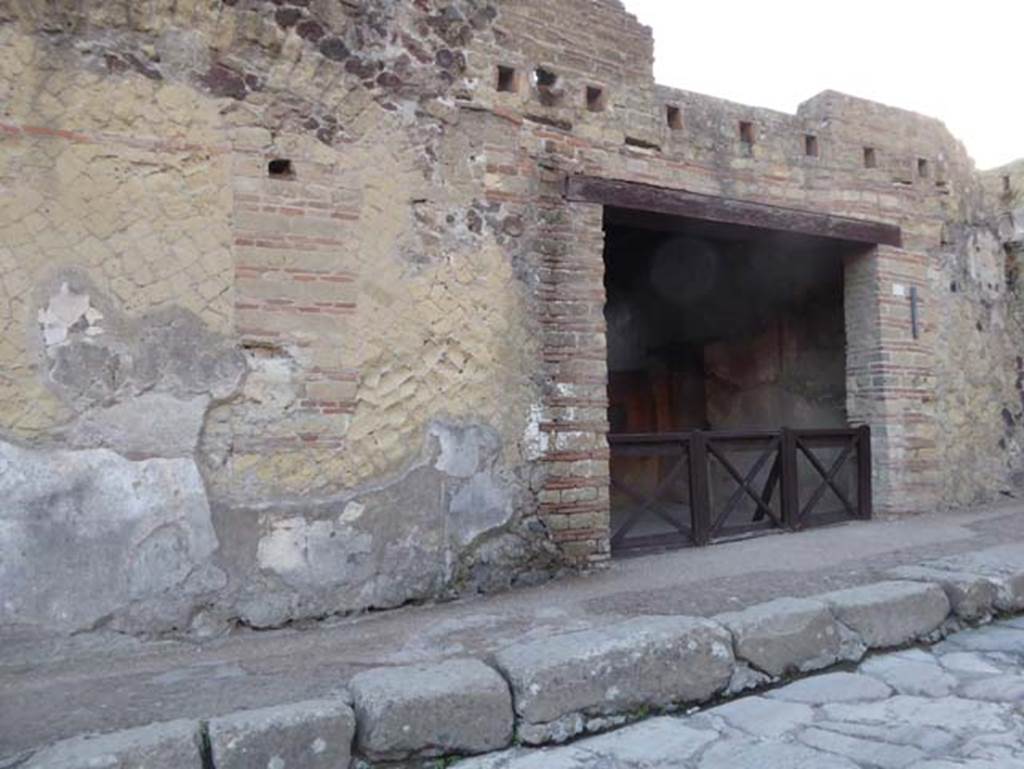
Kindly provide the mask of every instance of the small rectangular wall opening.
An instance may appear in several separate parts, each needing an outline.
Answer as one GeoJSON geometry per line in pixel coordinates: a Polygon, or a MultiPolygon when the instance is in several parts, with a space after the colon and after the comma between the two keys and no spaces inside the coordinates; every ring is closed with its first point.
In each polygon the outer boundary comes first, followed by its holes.
{"type": "Polygon", "coordinates": [[[919,178],[924,179],[928,178],[930,174],[929,161],[924,158],[918,158],[917,163],[917,173],[919,178]]]}
{"type": "Polygon", "coordinates": [[[666,105],[666,114],[667,124],[671,130],[676,131],[683,129],[683,120],[682,111],[680,107],[672,105],[666,105]]]}
{"type": "Polygon", "coordinates": [[[269,161],[267,167],[269,178],[288,179],[294,178],[295,175],[292,163],[290,159],[277,158],[269,161]]]}
{"type": "Polygon", "coordinates": [[[586,87],[585,100],[587,109],[592,112],[601,112],[605,110],[607,106],[607,95],[604,87],[595,85],[589,85],[586,87]]]}
{"type": "Polygon", "coordinates": [[[562,103],[564,96],[564,91],[561,79],[556,73],[544,67],[537,67],[533,73],[533,83],[542,104],[549,107],[558,106],[562,103]]]}
{"type": "Polygon", "coordinates": [[[877,168],[877,153],[875,148],[871,147],[863,147],[863,163],[865,168],[870,169],[877,168]]]}
{"type": "Polygon", "coordinates": [[[752,122],[748,121],[739,121],[739,137],[742,144],[749,145],[753,145],[755,140],[754,126],[752,122]]]}
{"type": "Polygon", "coordinates": [[[819,144],[817,136],[810,134],[806,134],[804,137],[804,146],[805,156],[815,158],[819,156],[819,144]]]}
{"type": "Polygon", "coordinates": [[[497,80],[496,87],[499,92],[511,93],[515,93],[519,91],[518,80],[518,74],[516,68],[500,65],[497,68],[497,80]]]}

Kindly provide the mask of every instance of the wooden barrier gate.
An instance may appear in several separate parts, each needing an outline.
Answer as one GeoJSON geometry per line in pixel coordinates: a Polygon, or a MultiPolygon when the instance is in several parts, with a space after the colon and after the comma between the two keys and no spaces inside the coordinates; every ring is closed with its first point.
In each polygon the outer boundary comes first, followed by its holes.
{"type": "Polygon", "coordinates": [[[869,519],[872,513],[870,430],[866,428],[734,432],[691,432],[656,434],[610,434],[613,553],[710,544],[722,540],[779,530],[796,530],[853,519],[869,519]]]}

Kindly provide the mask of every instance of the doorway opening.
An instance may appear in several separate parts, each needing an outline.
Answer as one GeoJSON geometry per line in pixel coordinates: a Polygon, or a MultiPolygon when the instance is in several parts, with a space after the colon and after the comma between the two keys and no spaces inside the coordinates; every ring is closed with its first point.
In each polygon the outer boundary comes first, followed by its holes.
{"type": "Polygon", "coordinates": [[[846,408],[846,329],[844,307],[844,260],[868,249],[863,243],[606,206],[604,215],[608,385],[611,462],[611,525],[613,553],[694,544],[776,530],[821,524],[870,514],[869,442],[865,430],[850,428],[846,408]]]}

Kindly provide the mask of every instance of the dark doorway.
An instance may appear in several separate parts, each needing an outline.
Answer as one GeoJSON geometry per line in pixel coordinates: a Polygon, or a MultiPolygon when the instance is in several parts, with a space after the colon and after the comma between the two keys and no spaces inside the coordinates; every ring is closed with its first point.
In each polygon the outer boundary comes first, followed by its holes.
{"type": "Polygon", "coordinates": [[[861,510],[858,500],[858,435],[848,428],[846,409],[846,350],[843,271],[844,257],[867,247],[836,239],[605,207],[605,244],[613,549],[686,544],[777,528],[787,524],[831,521],[861,510]],[[709,508],[695,532],[693,510],[695,486],[709,508]],[[784,469],[789,475],[791,510],[784,511],[784,469]],[[702,462],[695,477],[694,451],[702,462]],[[786,443],[792,456],[782,461],[786,443]]]}

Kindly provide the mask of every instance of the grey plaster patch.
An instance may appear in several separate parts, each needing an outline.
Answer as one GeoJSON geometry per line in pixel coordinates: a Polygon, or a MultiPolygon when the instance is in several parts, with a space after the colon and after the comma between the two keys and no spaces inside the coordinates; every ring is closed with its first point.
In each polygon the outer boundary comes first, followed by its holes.
{"type": "Polygon", "coordinates": [[[198,727],[197,721],[183,720],[153,724],[138,728],[101,735],[85,735],[60,742],[36,752],[26,762],[16,765],[21,769],[94,769],[100,767],[118,769],[197,769],[201,766],[198,727]]]}
{"type": "Polygon", "coordinates": [[[246,370],[244,357],[231,340],[213,332],[194,314],[182,308],[169,308],[136,318],[128,317],[93,286],[86,276],[75,271],[66,271],[57,277],[41,302],[39,313],[40,346],[47,361],[47,381],[78,412],[130,399],[151,391],[170,393],[185,401],[201,395],[223,400],[235,393],[243,382],[246,370]]]}
{"type": "Polygon", "coordinates": [[[478,474],[469,479],[456,490],[450,501],[448,518],[454,544],[459,547],[466,547],[483,534],[507,524],[513,516],[512,501],[506,487],[502,486],[491,474],[478,474]]]}
{"type": "Polygon", "coordinates": [[[909,582],[882,582],[826,594],[818,597],[828,604],[838,620],[858,634],[869,647],[882,648],[901,645],[933,633],[942,626],[950,612],[950,604],[943,589],[935,584],[909,582]]]}
{"type": "Polygon", "coordinates": [[[224,505],[217,511],[225,529],[237,530],[243,522],[258,521],[257,535],[252,543],[230,544],[227,556],[242,585],[235,602],[243,622],[258,627],[274,627],[294,619],[400,606],[409,602],[440,597],[453,588],[465,562],[481,563],[477,552],[496,539],[503,544],[491,567],[501,574],[486,582],[508,587],[518,569],[528,568],[530,549],[527,539],[503,531],[514,514],[512,485],[501,478],[496,466],[501,444],[492,428],[457,426],[433,423],[421,458],[404,472],[353,491],[321,499],[285,501],[252,507],[224,505]],[[441,467],[459,474],[449,476],[441,467]]]}
{"type": "Polygon", "coordinates": [[[225,577],[211,562],[218,545],[202,479],[193,461],[185,459],[154,459],[134,463],[108,450],[68,451],[34,450],[0,442],[0,497],[6,502],[0,510],[0,582],[5,588],[0,609],[0,624],[30,624],[67,632],[81,630],[105,621],[121,629],[154,631],[186,628],[197,599],[224,587],[225,577]]]}
{"type": "Polygon", "coordinates": [[[502,749],[510,744],[513,736],[513,716],[511,695],[504,679],[494,670],[475,659],[456,659],[437,664],[373,669],[356,675],[349,683],[358,720],[358,744],[362,753],[373,760],[400,760],[412,757],[430,757],[454,754],[473,754],[502,749]]]}
{"type": "Polygon", "coordinates": [[[344,701],[324,699],[241,712],[213,719],[208,724],[209,743],[213,765],[219,769],[259,769],[276,767],[280,769],[335,769],[348,766],[355,729],[355,719],[351,708],[344,701]]]}
{"type": "MultiPolygon", "coordinates": [[[[703,701],[722,690],[730,680],[734,662],[729,634],[715,623],[695,618],[658,616],[635,618],[616,625],[512,645],[494,656],[497,664],[512,686],[517,715],[527,724],[542,725],[584,713],[591,716],[624,713],[644,707],[665,707],[675,703],[703,701]]],[[[546,739],[542,729],[531,732],[530,741],[546,739]]],[[[560,727],[560,735],[573,736],[560,727]]]]}
{"type": "Polygon", "coordinates": [[[67,443],[76,448],[109,448],[130,458],[175,457],[192,457],[196,452],[207,409],[212,401],[209,395],[199,395],[186,400],[167,393],[152,392],[107,407],[92,409],[84,413],[68,428],[63,431],[67,443]]]}

